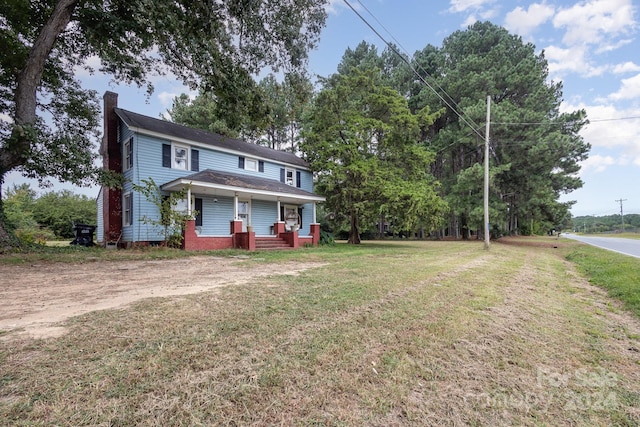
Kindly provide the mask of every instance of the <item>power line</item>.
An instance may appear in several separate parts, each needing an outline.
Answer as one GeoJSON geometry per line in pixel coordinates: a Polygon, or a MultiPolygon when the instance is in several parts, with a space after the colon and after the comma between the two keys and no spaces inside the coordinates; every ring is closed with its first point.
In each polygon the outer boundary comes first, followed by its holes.
{"type": "MultiPolygon", "coordinates": [[[[460,113],[420,75],[407,58],[406,58],[373,27],[347,0],[343,0],[352,11],[375,33],[377,37],[381,39],[386,46],[404,62],[408,65],[413,73],[442,101],[470,128],[481,138],[484,139],[484,136],[475,127],[460,113]]],[[[450,99],[451,97],[447,94],[450,99]]],[[[473,122],[470,118],[471,122],[473,122]]]]}

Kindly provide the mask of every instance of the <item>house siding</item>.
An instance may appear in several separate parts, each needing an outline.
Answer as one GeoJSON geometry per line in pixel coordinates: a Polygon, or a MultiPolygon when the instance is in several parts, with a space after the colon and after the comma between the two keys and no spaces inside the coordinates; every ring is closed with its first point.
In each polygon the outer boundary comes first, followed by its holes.
{"type": "MultiPolygon", "coordinates": [[[[154,222],[160,215],[158,207],[140,192],[133,190],[136,185],[143,186],[143,180],[151,179],[159,186],[193,174],[197,171],[211,170],[222,173],[238,174],[279,181],[282,167],[295,170],[298,181],[296,187],[309,193],[313,193],[313,175],[310,171],[300,166],[301,160],[281,153],[273,153],[273,159],[265,158],[272,154],[260,149],[253,155],[230,152],[232,145],[228,147],[208,146],[204,141],[189,143],[178,137],[177,144],[189,148],[187,163],[189,170],[175,169],[163,165],[163,144],[171,146],[173,137],[162,134],[154,130],[163,127],[136,128],[138,122],[132,121],[135,131],[127,126],[130,116],[119,116],[117,123],[107,125],[107,112],[105,108],[105,136],[117,134],[117,138],[111,137],[108,147],[115,148],[115,153],[119,151],[122,159],[128,158],[124,151],[126,141],[132,140],[132,166],[125,170],[124,161],[121,169],[124,179],[122,189],[116,190],[123,195],[131,194],[133,219],[130,225],[122,224],[121,242],[126,246],[139,242],[151,242],[164,240],[164,227],[144,222],[154,222]],[[247,164],[246,159],[258,161],[257,170],[247,170],[238,166],[247,164]],[[299,165],[293,167],[288,161],[299,165]]],[[[214,196],[207,188],[200,186],[191,191],[192,198],[202,199],[202,224],[194,228],[197,235],[215,240],[217,245],[227,245],[229,241],[235,241],[230,225],[234,218],[235,199],[227,194],[214,196]]],[[[242,189],[243,196],[250,200],[250,223],[257,235],[271,235],[274,231],[274,224],[278,219],[277,202],[272,199],[268,201],[251,197],[242,189]]],[[[123,212],[116,201],[107,206],[102,189],[97,201],[98,214],[97,241],[104,241],[107,210],[122,218],[123,212]]],[[[310,203],[303,208],[301,234],[310,233],[314,205],[310,203]]],[[[239,144],[239,150],[245,150],[246,146],[239,144]]],[[[106,167],[117,169],[111,162],[106,167]]],[[[116,215],[111,221],[118,220],[116,215]]],[[[170,195],[167,191],[161,195],[170,195]]],[[[172,134],[168,128],[167,135],[172,134]]]]}

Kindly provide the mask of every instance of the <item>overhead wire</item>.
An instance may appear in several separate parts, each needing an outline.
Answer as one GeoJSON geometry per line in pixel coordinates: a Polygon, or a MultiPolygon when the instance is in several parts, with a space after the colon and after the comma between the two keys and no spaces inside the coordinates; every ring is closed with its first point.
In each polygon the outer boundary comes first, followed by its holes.
{"type": "MultiPolygon", "coordinates": [[[[424,78],[407,58],[409,55],[408,51],[404,47],[372,12],[363,4],[361,0],[355,0],[376,22],[402,50],[405,55],[400,52],[388,41],[350,4],[348,0],[343,0],[346,5],[365,23],[385,45],[405,63],[418,78],[427,87],[468,126],[483,140],[486,138],[477,129],[482,127],[466,114],[462,110],[452,97],[448,94],[446,90],[439,85],[433,76],[432,76],[418,64],[420,71],[430,78],[441,92],[445,95],[448,100],[440,93],[424,78]]],[[[565,123],[537,122],[490,122],[494,125],[511,125],[564,126],[565,123]]],[[[640,116],[630,116],[630,117],[599,119],[589,119],[589,123],[640,119],[640,116]]]]}
{"type": "MultiPolygon", "coordinates": [[[[422,77],[408,59],[404,56],[390,43],[350,4],[348,0],[343,0],[347,5],[376,35],[385,45],[405,63],[418,78],[424,84],[443,102],[470,128],[479,136],[484,140],[485,136],[478,132],[476,128],[478,125],[474,123],[472,119],[467,120],[467,118],[455,108],[439,93],[433,88],[433,86],[422,77]]],[[[358,0],[357,0],[359,4],[363,6],[368,13],[373,16],[363,4],[358,0]]],[[[451,98],[447,93],[447,97],[451,98]]]]}

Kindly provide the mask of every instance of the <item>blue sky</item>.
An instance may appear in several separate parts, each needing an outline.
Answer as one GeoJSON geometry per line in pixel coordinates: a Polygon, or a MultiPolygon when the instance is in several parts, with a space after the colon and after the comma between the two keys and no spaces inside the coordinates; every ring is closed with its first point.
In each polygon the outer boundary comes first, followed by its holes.
{"type": "MultiPolygon", "coordinates": [[[[544,50],[549,65],[550,79],[563,82],[564,94],[561,109],[566,112],[584,108],[591,123],[581,133],[592,146],[590,157],[582,165],[580,175],[584,182],[583,188],[562,197],[562,201],[577,200],[571,212],[575,215],[613,215],[620,212],[620,204],[615,201],[624,198],[624,213],[640,213],[640,61],[640,5],[637,0],[545,1],[483,0],[456,0],[432,2],[416,0],[348,0],[387,40],[392,41],[410,55],[428,45],[441,46],[443,39],[455,31],[464,29],[475,22],[487,20],[504,27],[535,45],[538,52],[544,50]]],[[[381,52],[385,45],[342,0],[332,0],[328,7],[329,15],[327,24],[322,33],[319,47],[310,54],[309,70],[312,75],[327,76],[334,72],[347,47],[355,48],[362,40],[377,45],[381,52]]],[[[120,107],[157,118],[170,108],[173,97],[189,90],[169,76],[154,77],[155,93],[147,100],[143,89],[113,84],[106,76],[78,74],[85,87],[97,90],[101,94],[106,90],[118,91],[120,107]]],[[[97,188],[83,189],[58,184],[53,188],[70,188],[91,196],[97,195],[97,188]]],[[[18,174],[12,173],[5,180],[5,190],[13,183],[25,182],[18,174]]]]}

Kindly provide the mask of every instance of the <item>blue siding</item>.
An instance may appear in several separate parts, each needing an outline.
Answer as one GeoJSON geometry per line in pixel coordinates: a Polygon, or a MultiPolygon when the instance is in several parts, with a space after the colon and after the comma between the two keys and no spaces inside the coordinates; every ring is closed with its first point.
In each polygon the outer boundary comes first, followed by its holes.
{"type": "Polygon", "coordinates": [[[254,230],[257,235],[271,235],[271,229],[278,217],[277,206],[277,202],[272,202],[260,200],[253,200],[251,204],[251,219],[254,230]]]}
{"type": "MultiPolygon", "coordinates": [[[[119,137],[123,151],[125,141],[133,135],[133,167],[124,173],[123,195],[128,192],[133,192],[133,225],[123,227],[122,241],[128,242],[164,240],[163,228],[144,223],[143,218],[159,218],[159,209],[140,193],[133,191],[133,184],[142,185],[142,180],[151,177],[158,186],[184,176],[192,174],[194,172],[162,167],[162,144],[171,144],[171,140],[134,133],[125,126],[120,126],[119,137]]],[[[193,147],[199,151],[199,170],[211,169],[224,172],[239,173],[280,181],[280,169],[285,166],[264,159],[264,172],[246,170],[238,168],[238,155],[216,151],[205,147],[193,147]]],[[[234,198],[218,197],[215,203],[213,197],[193,194],[194,197],[203,198],[203,221],[200,236],[228,236],[230,232],[230,223],[233,219],[234,209],[234,198]]],[[[277,204],[272,202],[253,200],[251,206],[251,221],[257,234],[266,235],[271,234],[271,227],[277,218],[277,204]]],[[[300,170],[300,189],[313,192],[313,177],[311,171],[300,170]]],[[[308,234],[312,215],[313,204],[308,204],[303,211],[303,228],[300,233],[308,234]]]]}
{"type": "Polygon", "coordinates": [[[226,236],[230,235],[230,223],[233,219],[234,213],[234,199],[226,197],[217,197],[218,202],[214,202],[214,197],[202,197],[203,201],[203,221],[200,235],[205,236],[226,236]]]}

